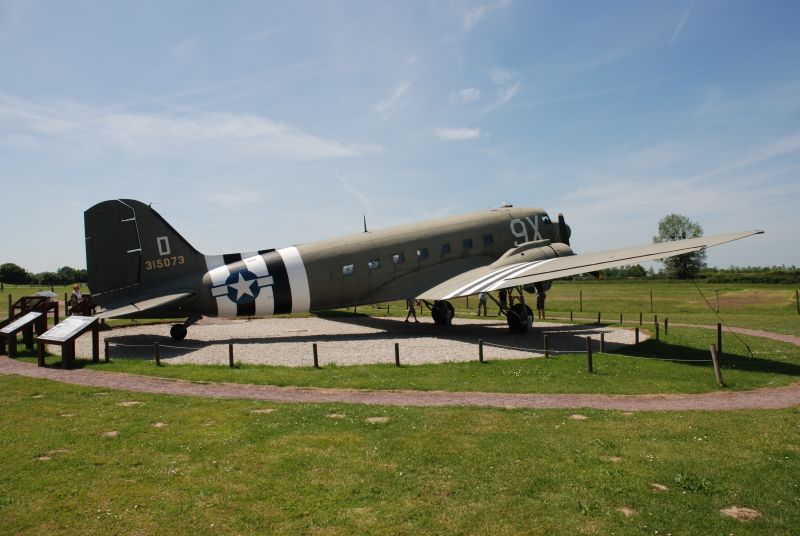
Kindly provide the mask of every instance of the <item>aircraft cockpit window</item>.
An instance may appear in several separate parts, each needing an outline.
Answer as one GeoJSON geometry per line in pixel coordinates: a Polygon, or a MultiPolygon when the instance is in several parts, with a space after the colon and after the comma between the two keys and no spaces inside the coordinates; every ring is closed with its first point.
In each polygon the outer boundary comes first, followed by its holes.
{"type": "Polygon", "coordinates": [[[419,259],[424,259],[428,258],[429,254],[427,248],[421,248],[417,250],[417,255],[419,259]]]}
{"type": "Polygon", "coordinates": [[[343,276],[350,276],[353,274],[354,270],[354,265],[352,264],[347,264],[349,265],[344,265],[342,268],[342,272],[343,276]]]}
{"type": "Polygon", "coordinates": [[[441,246],[441,254],[443,255],[451,253],[451,247],[449,243],[443,243],[441,246]]]}
{"type": "Polygon", "coordinates": [[[370,270],[375,270],[379,268],[380,268],[380,261],[377,259],[373,259],[368,261],[368,266],[370,270]]]}
{"type": "Polygon", "coordinates": [[[547,214],[544,214],[541,219],[542,222],[546,224],[550,224],[552,222],[547,214]]]}
{"type": "Polygon", "coordinates": [[[399,253],[392,255],[393,264],[397,265],[401,264],[405,262],[404,254],[402,253],[399,253]]]}
{"type": "Polygon", "coordinates": [[[462,242],[463,249],[466,250],[470,249],[473,247],[473,243],[472,239],[463,239],[462,242]]]}
{"type": "Polygon", "coordinates": [[[494,243],[493,236],[492,234],[486,234],[482,237],[483,239],[483,243],[485,247],[494,243]]]}

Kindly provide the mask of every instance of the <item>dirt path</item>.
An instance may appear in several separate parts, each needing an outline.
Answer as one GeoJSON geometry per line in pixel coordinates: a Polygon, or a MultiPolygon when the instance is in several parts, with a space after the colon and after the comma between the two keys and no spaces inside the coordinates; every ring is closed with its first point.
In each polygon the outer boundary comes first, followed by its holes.
{"type": "Polygon", "coordinates": [[[281,387],[262,385],[219,383],[196,383],[185,381],[84,369],[72,370],[42,368],[0,356],[0,374],[12,374],[55,381],[69,384],[147,393],[229,399],[245,399],[275,402],[329,403],[333,402],[375,405],[410,406],[471,406],[513,408],[587,408],[632,411],[770,409],[788,408],[800,405],[800,381],[784,387],[759,389],[741,392],[720,392],[697,394],[627,395],[573,394],[524,394],[391,390],[376,390],[281,387]]]}

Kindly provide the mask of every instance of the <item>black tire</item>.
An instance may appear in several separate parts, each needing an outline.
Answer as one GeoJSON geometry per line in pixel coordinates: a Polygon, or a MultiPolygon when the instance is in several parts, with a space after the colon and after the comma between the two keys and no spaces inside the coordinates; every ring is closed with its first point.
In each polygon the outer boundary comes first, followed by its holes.
{"type": "Polygon", "coordinates": [[[178,341],[182,340],[186,337],[187,333],[187,328],[182,324],[174,324],[170,330],[170,334],[173,339],[178,341]]]}
{"type": "Polygon", "coordinates": [[[514,333],[525,333],[532,324],[533,320],[533,315],[532,310],[529,306],[525,305],[523,310],[523,306],[520,302],[509,309],[507,316],[507,322],[511,331],[514,333]]]}
{"type": "Polygon", "coordinates": [[[452,304],[444,300],[436,301],[431,309],[431,315],[436,325],[445,326],[451,325],[454,314],[454,308],[452,304]]]}

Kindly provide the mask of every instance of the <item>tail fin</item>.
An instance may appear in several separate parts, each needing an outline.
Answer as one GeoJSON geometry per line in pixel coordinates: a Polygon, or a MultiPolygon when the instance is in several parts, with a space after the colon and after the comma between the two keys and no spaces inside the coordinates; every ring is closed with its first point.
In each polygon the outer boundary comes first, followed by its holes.
{"type": "Polygon", "coordinates": [[[90,291],[95,295],[146,285],[193,271],[205,269],[205,257],[195,249],[154,210],[149,206],[134,200],[108,200],[94,206],[84,212],[87,268],[90,291]]]}

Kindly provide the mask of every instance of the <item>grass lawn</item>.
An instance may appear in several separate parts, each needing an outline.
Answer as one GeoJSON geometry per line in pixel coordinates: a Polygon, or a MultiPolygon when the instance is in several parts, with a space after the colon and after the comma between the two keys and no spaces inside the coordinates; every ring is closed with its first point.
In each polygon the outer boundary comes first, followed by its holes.
{"type": "Polygon", "coordinates": [[[25,378],[0,376],[0,532],[7,534],[218,534],[263,533],[288,534],[752,534],[791,535],[800,527],[800,414],[798,410],[627,414],[609,411],[372,407],[349,405],[285,405],[110,392],[25,378]],[[734,506],[753,508],[762,516],[747,523],[721,516],[720,509],[734,506]]]}

